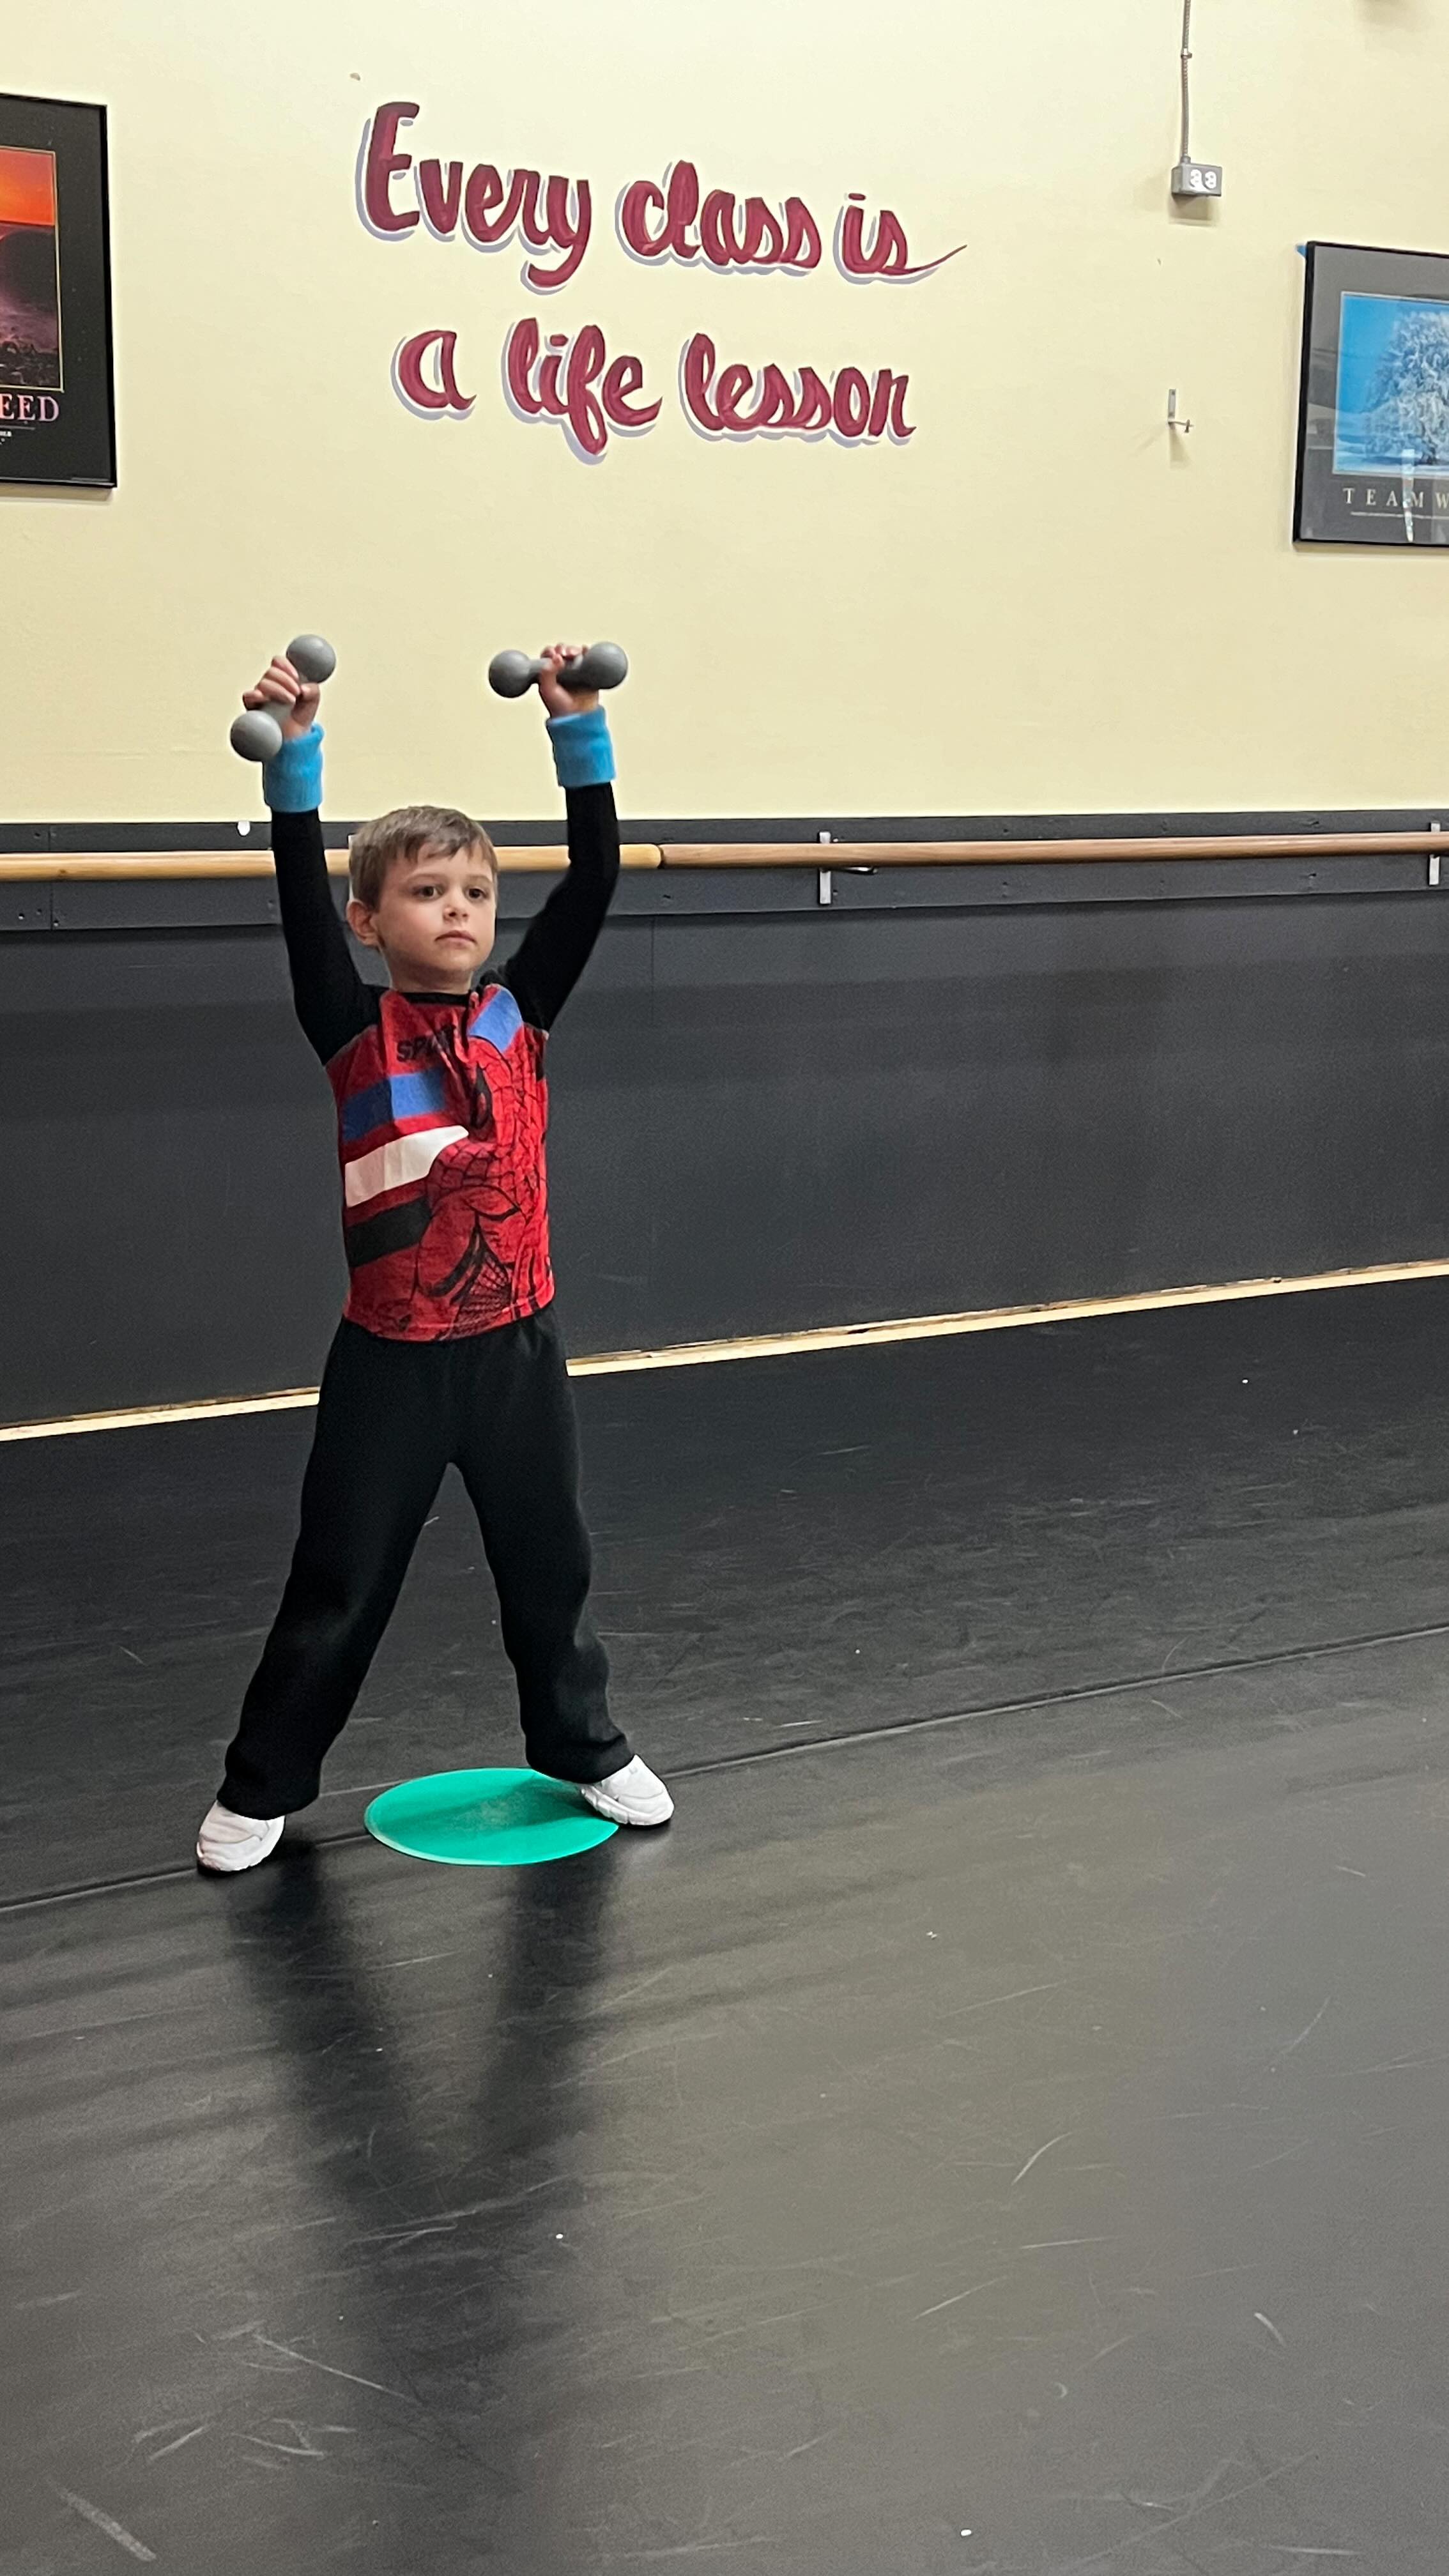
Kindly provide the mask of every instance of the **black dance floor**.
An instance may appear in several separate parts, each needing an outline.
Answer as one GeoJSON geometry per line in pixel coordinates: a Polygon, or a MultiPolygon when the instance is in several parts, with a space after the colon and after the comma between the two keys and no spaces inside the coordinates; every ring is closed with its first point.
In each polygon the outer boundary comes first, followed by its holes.
{"type": "Polygon", "coordinates": [[[1440,2574],[1449,2526],[1444,2148],[1449,2112],[1449,1469],[1449,1287],[1437,1283],[580,1385],[605,1624],[626,1721],[680,1795],[676,1827],[517,1876],[409,1864],[358,1836],[365,1790],[409,1770],[514,1757],[513,1721],[464,1512],[445,1497],[386,1652],[317,1806],[255,1877],[201,1883],[185,1859],[284,1561],[305,1414],[0,1449],[5,1512],[4,2439],[3,2576],[115,2569],[537,2576],[696,2566],[754,2576],[1440,2574]]]}

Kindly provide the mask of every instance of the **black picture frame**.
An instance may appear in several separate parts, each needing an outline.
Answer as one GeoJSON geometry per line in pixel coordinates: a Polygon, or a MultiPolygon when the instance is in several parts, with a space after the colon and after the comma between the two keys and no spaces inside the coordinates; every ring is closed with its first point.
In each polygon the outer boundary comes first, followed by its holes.
{"type": "Polygon", "coordinates": [[[103,106],[0,93],[0,483],[112,489],[117,481],[109,227],[107,117],[103,106]]]}
{"type": "Polygon", "coordinates": [[[1449,546],[1449,255],[1310,241],[1305,247],[1306,274],[1293,535],[1296,543],[1429,549],[1449,546]]]}

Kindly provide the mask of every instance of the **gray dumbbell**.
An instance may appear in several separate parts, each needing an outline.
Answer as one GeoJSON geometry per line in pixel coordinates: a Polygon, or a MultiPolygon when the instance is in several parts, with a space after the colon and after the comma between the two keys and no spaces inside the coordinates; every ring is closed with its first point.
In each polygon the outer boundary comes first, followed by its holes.
{"type": "MultiPolygon", "coordinates": [[[[627,676],[629,666],[626,652],[616,644],[601,641],[588,647],[583,653],[561,667],[557,676],[566,688],[581,690],[607,690],[619,686],[627,676]]],[[[544,661],[517,650],[506,650],[496,655],[489,665],[488,680],[493,691],[504,698],[519,698],[528,692],[551,666],[544,661]]]]}
{"type": "MultiPolygon", "coordinates": [[[[271,706],[243,711],[233,722],[229,736],[233,750],[244,759],[263,764],[277,757],[283,745],[282,714],[271,706]]],[[[314,633],[296,636],[286,648],[286,657],[304,682],[320,685],[330,679],[336,668],[336,653],[327,641],[314,633]]]]}

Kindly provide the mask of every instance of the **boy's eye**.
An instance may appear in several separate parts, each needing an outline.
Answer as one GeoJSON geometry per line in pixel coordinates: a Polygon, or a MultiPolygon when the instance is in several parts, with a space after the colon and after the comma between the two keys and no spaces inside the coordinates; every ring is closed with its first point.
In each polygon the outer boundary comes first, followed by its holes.
{"type": "Polygon", "coordinates": [[[492,889],[489,883],[486,882],[471,886],[467,890],[471,900],[485,902],[490,898],[492,889]]]}

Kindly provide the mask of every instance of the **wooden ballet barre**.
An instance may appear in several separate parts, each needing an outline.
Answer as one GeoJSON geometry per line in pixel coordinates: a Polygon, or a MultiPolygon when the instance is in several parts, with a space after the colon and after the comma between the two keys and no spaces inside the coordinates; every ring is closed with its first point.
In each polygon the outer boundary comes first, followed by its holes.
{"type": "MultiPolygon", "coordinates": [[[[622,847],[622,865],[629,870],[787,868],[839,870],[934,866],[1268,860],[1433,853],[1446,850],[1449,834],[1427,829],[1409,831],[1120,837],[864,843],[814,842],[630,843],[622,847]]],[[[0,882],[153,880],[210,878],[263,879],[274,873],[269,849],[241,852],[54,853],[48,856],[0,856],[0,882]]],[[[559,873],[569,864],[566,846],[501,845],[497,854],[503,873],[559,873]]],[[[348,869],[345,849],[327,851],[328,872],[343,877],[348,869]]]]}
{"type": "Polygon", "coordinates": [[[1250,834],[1064,839],[850,843],[846,842],[666,844],[661,848],[664,868],[806,867],[823,870],[933,865],[1005,865],[1021,863],[1096,864],[1161,860],[1202,861],[1400,854],[1449,850],[1449,835],[1425,830],[1381,833],[1250,834]]]}
{"type": "MultiPolygon", "coordinates": [[[[261,847],[252,853],[192,852],[65,853],[42,856],[0,856],[0,881],[123,881],[128,880],[265,879],[275,874],[271,852],[261,847]]],[[[496,850],[503,873],[559,873],[568,866],[568,851],[561,845],[530,847],[512,844],[496,850]]],[[[662,860],[657,844],[630,844],[621,849],[622,866],[632,870],[658,869],[662,860]]],[[[329,875],[346,876],[349,858],[344,848],[326,852],[329,875]]]]}

